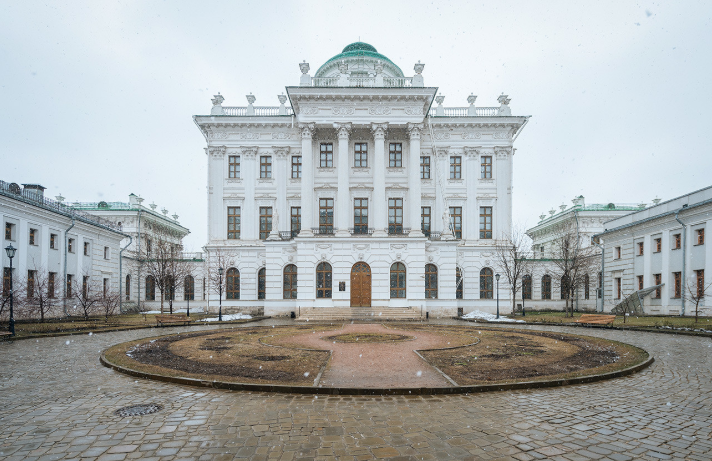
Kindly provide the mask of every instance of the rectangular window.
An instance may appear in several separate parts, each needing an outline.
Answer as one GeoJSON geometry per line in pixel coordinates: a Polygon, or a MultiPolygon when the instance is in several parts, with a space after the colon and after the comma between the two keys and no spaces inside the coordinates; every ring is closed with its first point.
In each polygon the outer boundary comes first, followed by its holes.
{"type": "Polygon", "coordinates": [[[621,259],[621,247],[615,247],[615,259],[621,259]]]}
{"type": "Polygon", "coordinates": [[[321,143],[320,146],[320,168],[329,168],[333,167],[333,143],[321,143]]]}
{"type": "Polygon", "coordinates": [[[291,207],[291,236],[296,237],[300,233],[301,229],[301,207],[291,207]]]}
{"type": "Polygon", "coordinates": [[[110,259],[110,248],[107,246],[105,246],[104,249],[104,259],[106,260],[110,259]]]}
{"type": "Polygon", "coordinates": [[[426,237],[430,237],[431,231],[431,207],[421,207],[421,229],[423,233],[424,233],[426,237]]]}
{"type": "Polygon", "coordinates": [[[228,216],[227,238],[230,239],[240,239],[241,223],[241,207],[228,207],[228,216]]]}
{"type": "Polygon", "coordinates": [[[481,156],[481,179],[492,179],[492,156],[481,156]]]}
{"type": "Polygon", "coordinates": [[[334,214],[333,208],[334,204],[334,200],[331,198],[320,198],[319,201],[319,234],[333,234],[334,214]]]}
{"type": "Polygon", "coordinates": [[[291,174],[291,178],[296,179],[298,179],[302,177],[302,156],[292,156],[291,174]]]}
{"type": "Polygon", "coordinates": [[[354,198],[354,234],[368,234],[368,198],[354,198]]]}
{"type": "Polygon", "coordinates": [[[11,270],[9,267],[5,267],[4,269],[3,267],[3,296],[7,297],[10,293],[10,289],[12,274],[11,270]]]}
{"type": "Polygon", "coordinates": [[[260,222],[259,239],[266,240],[272,230],[272,207],[260,207],[260,222]]]}
{"type": "Polygon", "coordinates": [[[681,272],[673,272],[674,290],[674,298],[679,298],[681,297],[682,289],[681,283],[682,281],[681,276],[681,272]]]}
{"type": "Polygon", "coordinates": [[[388,234],[403,234],[403,198],[389,198],[388,203],[389,208],[388,211],[388,234]]]}
{"type": "Polygon", "coordinates": [[[70,253],[74,253],[74,239],[70,239],[72,238],[68,239],[67,251],[70,253]]]}
{"type": "Polygon", "coordinates": [[[637,275],[638,289],[639,290],[645,289],[644,288],[644,277],[643,275],[639,275],[638,277],[637,275]]]}
{"type": "Polygon", "coordinates": [[[461,179],[462,167],[461,160],[461,156],[451,156],[450,159],[450,179],[461,179]]]}
{"type": "Polygon", "coordinates": [[[151,240],[148,237],[146,240],[146,252],[147,256],[150,256],[152,252],[151,240]]]}
{"type": "Polygon", "coordinates": [[[240,178],[240,156],[229,156],[229,178],[240,178]]]}
{"type": "Polygon", "coordinates": [[[89,242],[83,242],[83,253],[85,256],[89,256],[89,242]]]}
{"type": "Polygon", "coordinates": [[[29,232],[29,243],[30,245],[34,245],[38,244],[36,242],[37,229],[30,229],[29,232]]]}
{"type": "Polygon", "coordinates": [[[620,299],[621,298],[622,288],[622,282],[621,278],[615,278],[616,290],[616,299],[620,299]]]}
{"type": "MultiPolygon", "coordinates": [[[[662,274],[653,274],[656,286],[661,285],[662,281],[662,274]]],[[[661,298],[661,288],[657,288],[655,292],[655,294],[654,298],[659,299],[661,298]]]]}
{"type": "Polygon", "coordinates": [[[457,239],[462,239],[462,207],[449,207],[452,228],[454,237],[457,239]]]}
{"type": "Polygon", "coordinates": [[[272,156],[260,156],[260,178],[272,178],[272,156]]]}
{"type": "Polygon", "coordinates": [[[662,240],[661,238],[658,238],[654,239],[655,248],[655,252],[658,253],[662,251],[662,240]]]}
{"type": "Polygon", "coordinates": [[[480,217],[479,221],[480,231],[480,239],[492,239],[492,207],[480,207],[480,217]]]}
{"type": "Polygon", "coordinates": [[[368,167],[368,152],[367,143],[354,143],[354,167],[359,168],[364,168],[368,167]]]}
{"type": "Polygon", "coordinates": [[[5,226],[5,240],[13,240],[13,229],[14,225],[6,221],[5,226]]]}
{"type": "Polygon", "coordinates": [[[48,275],[48,279],[47,294],[49,298],[54,298],[55,296],[55,289],[56,273],[54,272],[49,272],[48,275]]]}
{"type": "Polygon", "coordinates": [[[37,272],[33,270],[28,270],[27,283],[27,297],[29,298],[33,298],[35,294],[35,281],[37,272]]]}
{"type": "Polygon", "coordinates": [[[103,278],[103,289],[102,294],[104,298],[106,298],[108,294],[109,290],[109,278],[103,278]]]}
{"type": "Polygon", "coordinates": [[[389,167],[402,167],[402,143],[389,143],[389,167]]]}
{"type": "Polygon", "coordinates": [[[696,270],[695,273],[696,273],[697,293],[697,298],[700,299],[704,298],[705,294],[705,289],[704,270],[696,270]]]}
{"type": "Polygon", "coordinates": [[[639,242],[637,243],[638,249],[638,255],[641,256],[644,254],[644,242],[639,242]]]}
{"type": "Polygon", "coordinates": [[[85,300],[88,296],[89,292],[89,276],[83,276],[82,283],[82,296],[85,300]]]}
{"type": "Polygon", "coordinates": [[[430,157],[428,156],[421,156],[420,159],[420,178],[423,179],[429,179],[431,178],[430,163],[430,157]]]}
{"type": "Polygon", "coordinates": [[[50,249],[57,249],[57,234],[50,234],[50,249]]]}
{"type": "Polygon", "coordinates": [[[68,298],[72,297],[72,293],[73,275],[71,274],[67,274],[66,283],[66,297],[68,298]]]}
{"type": "Polygon", "coordinates": [[[673,249],[680,249],[681,247],[681,234],[674,234],[673,236],[673,240],[674,244],[673,245],[673,249]]]}
{"type": "Polygon", "coordinates": [[[704,243],[704,233],[705,229],[703,228],[696,230],[697,236],[697,245],[703,245],[704,243]]]}

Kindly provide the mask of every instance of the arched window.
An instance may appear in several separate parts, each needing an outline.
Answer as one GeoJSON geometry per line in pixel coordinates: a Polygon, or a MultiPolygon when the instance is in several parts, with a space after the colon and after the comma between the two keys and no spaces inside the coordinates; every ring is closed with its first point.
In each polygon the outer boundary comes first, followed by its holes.
{"type": "Polygon", "coordinates": [[[480,299],[493,299],[493,273],[490,268],[484,267],[480,272],[480,299]]]}
{"type": "Polygon", "coordinates": [[[174,280],[170,277],[168,277],[164,294],[164,297],[166,301],[174,300],[175,298],[175,284],[174,280]]]}
{"type": "Polygon", "coordinates": [[[456,268],[456,299],[464,299],[464,282],[461,268],[457,267],[456,268]]]}
{"type": "Polygon", "coordinates": [[[323,262],[317,265],[317,298],[332,298],[332,268],[330,264],[325,262],[323,262]]]}
{"type": "Polygon", "coordinates": [[[589,276],[587,273],[584,277],[584,296],[585,300],[588,300],[589,298],[589,283],[590,281],[589,276]]]}
{"type": "Polygon", "coordinates": [[[524,275],[522,278],[522,298],[525,299],[531,300],[532,298],[532,279],[530,275],[524,275]]]}
{"type": "Polygon", "coordinates": [[[297,299],[297,266],[293,264],[288,264],[290,265],[285,266],[283,273],[283,299],[297,299]]]}
{"type": "Polygon", "coordinates": [[[240,275],[239,271],[235,268],[229,268],[226,273],[226,299],[240,299],[240,275]]]}
{"type": "Polygon", "coordinates": [[[258,299],[262,300],[265,299],[266,293],[266,268],[261,268],[258,272],[258,299]]]}
{"type": "Polygon", "coordinates": [[[560,296],[562,300],[564,300],[568,299],[569,292],[569,288],[568,277],[564,275],[564,276],[561,277],[560,284],[560,296]]]}
{"type": "Polygon", "coordinates": [[[131,279],[131,277],[129,273],[127,276],[126,274],[125,287],[125,299],[128,300],[130,299],[131,279]]]}
{"type": "Polygon", "coordinates": [[[145,300],[150,301],[154,301],[155,299],[155,280],[153,276],[148,276],[146,277],[145,286],[145,300]]]}
{"type": "Polygon", "coordinates": [[[194,284],[194,279],[191,275],[187,275],[184,280],[184,300],[195,300],[194,293],[195,289],[194,284]]]}
{"type": "Polygon", "coordinates": [[[406,266],[402,263],[398,262],[393,264],[390,269],[390,298],[406,298],[406,266]]]}
{"type": "Polygon", "coordinates": [[[542,277],[541,284],[541,293],[542,299],[551,299],[551,278],[549,275],[545,275],[542,277]]]}
{"type": "Polygon", "coordinates": [[[432,264],[427,264],[425,267],[425,299],[438,299],[438,278],[437,267],[432,264]]]}

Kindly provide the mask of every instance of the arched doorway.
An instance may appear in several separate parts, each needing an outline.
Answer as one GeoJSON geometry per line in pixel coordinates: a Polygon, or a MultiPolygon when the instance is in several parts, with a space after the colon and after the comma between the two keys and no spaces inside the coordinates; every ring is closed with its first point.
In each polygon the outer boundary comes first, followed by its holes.
{"type": "Polygon", "coordinates": [[[351,307],[371,307],[371,271],[369,265],[364,262],[357,262],[352,268],[350,281],[351,285],[350,289],[351,295],[351,307]]]}

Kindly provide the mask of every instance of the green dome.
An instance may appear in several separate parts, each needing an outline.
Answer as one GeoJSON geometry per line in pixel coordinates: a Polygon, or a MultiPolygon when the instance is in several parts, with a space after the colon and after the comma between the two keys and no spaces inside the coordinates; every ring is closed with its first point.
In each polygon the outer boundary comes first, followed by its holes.
{"type": "Polygon", "coordinates": [[[339,61],[362,57],[372,58],[384,61],[392,66],[397,73],[399,77],[403,76],[401,69],[385,56],[377,52],[376,48],[369,44],[364,42],[355,42],[346,46],[341,52],[324,63],[314,75],[318,77],[327,66],[335,61],[339,61]]]}

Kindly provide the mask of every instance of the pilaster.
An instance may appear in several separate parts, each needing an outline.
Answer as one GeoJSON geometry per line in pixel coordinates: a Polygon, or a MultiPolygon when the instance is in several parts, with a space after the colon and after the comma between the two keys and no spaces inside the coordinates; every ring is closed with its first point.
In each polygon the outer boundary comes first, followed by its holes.
{"type": "Polygon", "coordinates": [[[421,206],[422,202],[421,195],[420,166],[421,133],[423,128],[423,124],[408,123],[407,127],[410,139],[409,146],[408,178],[409,198],[409,225],[410,229],[409,237],[424,237],[421,228],[421,206]]]}
{"type": "Polygon", "coordinates": [[[315,131],[315,123],[299,124],[302,141],[302,169],[301,192],[301,230],[298,237],[312,237],[313,235],[311,228],[314,224],[313,219],[314,172],[313,149],[313,135],[315,131]]]}
{"type": "Polygon", "coordinates": [[[349,219],[351,210],[349,192],[349,137],[351,129],[351,123],[335,123],[334,126],[338,131],[338,147],[337,170],[338,185],[336,218],[337,230],[336,236],[340,237],[349,237],[349,219]]]}
{"type": "Polygon", "coordinates": [[[479,171],[479,162],[480,148],[476,147],[464,147],[466,162],[465,168],[467,199],[464,215],[464,227],[463,231],[465,240],[473,243],[479,236],[479,228],[478,224],[479,212],[476,201],[479,171]]]}
{"type": "Polygon", "coordinates": [[[386,132],[388,127],[387,123],[378,124],[374,123],[371,128],[373,135],[374,143],[373,196],[374,236],[383,236],[387,235],[385,230],[387,225],[385,186],[385,172],[386,168],[385,151],[385,142],[386,132]]]}
{"type": "MultiPolygon", "coordinates": [[[[241,161],[244,165],[243,170],[245,171],[244,180],[244,187],[245,194],[242,215],[248,219],[242,219],[241,226],[241,240],[253,241],[257,239],[259,220],[254,218],[258,216],[256,209],[255,200],[256,177],[259,176],[258,167],[256,163],[257,147],[241,147],[241,161]]],[[[222,239],[226,238],[226,226],[222,224],[222,239]]],[[[223,210],[222,214],[221,223],[225,221],[226,210],[223,210]]]]}

